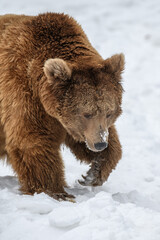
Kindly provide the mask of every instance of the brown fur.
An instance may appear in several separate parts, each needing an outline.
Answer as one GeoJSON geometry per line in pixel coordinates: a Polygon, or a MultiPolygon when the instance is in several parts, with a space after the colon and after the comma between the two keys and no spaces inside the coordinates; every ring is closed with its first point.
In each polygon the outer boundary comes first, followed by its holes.
{"type": "Polygon", "coordinates": [[[0,16],[0,116],[2,125],[0,125],[0,155],[2,156],[6,151],[10,162],[14,170],[17,174],[22,187],[21,188],[23,192],[29,194],[45,192],[56,198],[60,197],[64,199],[68,196],[63,189],[66,184],[64,176],[64,168],[60,153],[60,146],[63,142],[70,148],[77,158],[88,163],[92,163],[91,169],[88,175],[92,174],[94,179],[88,185],[100,185],[107,179],[110,173],[115,167],[121,156],[121,147],[114,124],[115,121],[121,112],[121,106],[122,88],[120,83],[121,73],[124,67],[124,59],[123,55],[115,55],[107,60],[103,60],[96,50],[92,47],[82,29],[73,18],[63,14],[46,13],[35,17],[11,15],[0,16]],[[102,151],[96,152],[95,143],[103,141],[108,142],[108,147],[102,151]],[[103,135],[108,128],[109,134],[104,140],[103,135]],[[95,160],[98,165],[98,172],[95,164],[95,160]],[[85,142],[90,149],[87,148],[85,142]]]}
{"type": "Polygon", "coordinates": [[[5,147],[5,135],[3,129],[3,127],[0,123],[0,157],[3,158],[4,158],[6,154],[5,147]]]}

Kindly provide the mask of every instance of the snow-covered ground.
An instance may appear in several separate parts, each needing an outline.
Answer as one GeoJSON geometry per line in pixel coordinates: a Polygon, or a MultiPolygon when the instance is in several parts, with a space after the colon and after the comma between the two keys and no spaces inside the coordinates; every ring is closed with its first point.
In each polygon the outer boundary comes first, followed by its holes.
{"type": "Polygon", "coordinates": [[[29,196],[21,195],[18,189],[18,182],[10,167],[0,162],[0,240],[49,240],[53,239],[60,240],[70,240],[74,238],[80,240],[160,240],[160,234],[160,0],[153,0],[62,0],[0,0],[0,14],[13,13],[37,14],[41,12],[51,11],[68,13],[78,20],[87,34],[94,47],[106,58],[116,53],[123,52],[126,57],[126,69],[123,76],[125,93],[123,103],[123,114],[116,124],[118,129],[123,148],[123,157],[116,169],[110,176],[107,182],[102,187],[92,188],[82,187],[76,182],[86,170],[87,166],[78,163],[68,149],[62,147],[62,152],[66,167],[66,178],[71,188],[70,190],[76,197],[76,203],[66,202],[58,202],[44,194],[29,196]]]}

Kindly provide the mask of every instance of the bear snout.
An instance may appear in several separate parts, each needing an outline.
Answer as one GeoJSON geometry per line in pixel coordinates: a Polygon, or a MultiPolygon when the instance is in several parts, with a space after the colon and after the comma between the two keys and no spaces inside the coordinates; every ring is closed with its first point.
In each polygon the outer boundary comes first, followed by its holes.
{"type": "Polygon", "coordinates": [[[101,142],[103,141],[99,142],[96,142],[98,141],[94,142],[87,140],[85,140],[86,145],[88,149],[94,152],[98,152],[102,151],[106,148],[108,147],[108,142],[107,141],[101,142]]]}
{"type": "Polygon", "coordinates": [[[101,151],[105,149],[108,145],[108,143],[106,142],[97,142],[99,143],[95,143],[94,146],[96,150],[101,151]]]}

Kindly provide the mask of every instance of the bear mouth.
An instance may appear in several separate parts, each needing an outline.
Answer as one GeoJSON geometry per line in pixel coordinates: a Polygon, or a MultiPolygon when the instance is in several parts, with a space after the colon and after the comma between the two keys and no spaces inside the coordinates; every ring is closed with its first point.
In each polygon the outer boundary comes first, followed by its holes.
{"type": "Polygon", "coordinates": [[[91,148],[86,139],[85,141],[86,147],[91,151],[95,152],[99,152],[99,151],[93,148],[91,148]]]}

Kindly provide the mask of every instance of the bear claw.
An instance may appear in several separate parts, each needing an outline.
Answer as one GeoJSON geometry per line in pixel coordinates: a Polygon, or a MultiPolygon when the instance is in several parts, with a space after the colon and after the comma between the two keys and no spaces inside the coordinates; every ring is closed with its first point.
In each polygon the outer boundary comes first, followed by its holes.
{"type": "Polygon", "coordinates": [[[86,186],[95,186],[93,187],[98,186],[100,186],[104,183],[102,181],[97,179],[92,179],[94,180],[84,180],[86,181],[78,180],[78,181],[81,185],[86,186]]]}
{"type": "Polygon", "coordinates": [[[56,200],[61,201],[66,201],[75,202],[75,199],[74,201],[75,197],[74,196],[65,192],[61,193],[49,193],[47,192],[48,195],[56,200]]]}
{"type": "Polygon", "coordinates": [[[59,194],[55,194],[57,199],[57,200],[62,201],[66,201],[75,202],[74,198],[75,198],[73,195],[65,193],[61,193],[59,194]]]}

